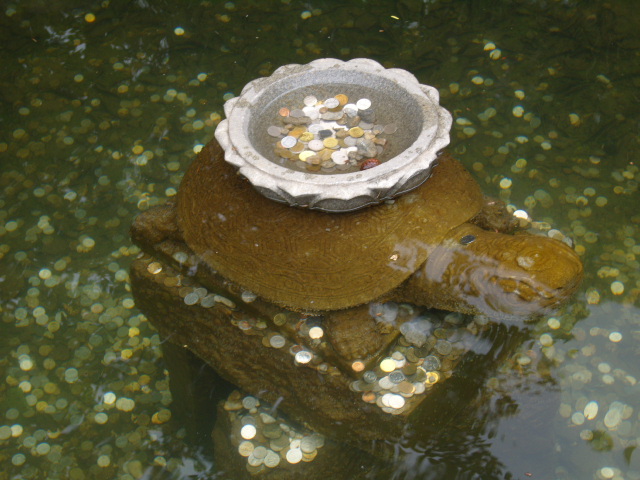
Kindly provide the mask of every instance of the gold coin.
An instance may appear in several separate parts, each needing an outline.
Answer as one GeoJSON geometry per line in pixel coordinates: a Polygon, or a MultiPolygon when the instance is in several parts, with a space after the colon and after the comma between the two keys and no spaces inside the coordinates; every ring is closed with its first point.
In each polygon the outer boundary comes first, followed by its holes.
{"type": "Polygon", "coordinates": [[[328,137],[323,140],[323,143],[324,147],[331,149],[336,148],[338,145],[338,141],[336,138],[332,137],[328,137]]]}
{"type": "Polygon", "coordinates": [[[315,155],[315,152],[310,151],[308,150],[304,150],[306,151],[302,151],[298,156],[298,157],[301,161],[306,162],[308,158],[315,155]]]}
{"type": "Polygon", "coordinates": [[[310,132],[307,131],[300,135],[299,140],[302,142],[308,142],[314,139],[314,134],[310,132]]]}
{"type": "Polygon", "coordinates": [[[293,128],[289,133],[289,135],[295,137],[293,138],[298,138],[306,132],[306,128],[301,126],[300,126],[293,128]]]}
{"type": "Polygon", "coordinates": [[[348,103],[348,97],[344,94],[338,94],[333,98],[336,98],[338,100],[339,104],[340,108],[348,103]]]}
{"type": "Polygon", "coordinates": [[[427,377],[424,383],[429,385],[434,384],[438,382],[440,378],[440,376],[438,372],[433,371],[431,372],[427,372],[427,377]]]}
{"type": "Polygon", "coordinates": [[[354,127],[349,130],[349,134],[351,137],[358,138],[363,136],[364,135],[364,131],[362,128],[358,127],[354,127]]]}
{"type": "Polygon", "coordinates": [[[290,151],[293,153],[299,153],[303,151],[306,148],[304,144],[300,142],[297,143],[297,144],[290,148],[290,151]]]}
{"type": "Polygon", "coordinates": [[[147,269],[150,273],[155,275],[156,274],[160,273],[162,270],[162,265],[158,262],[153,262],[148,265],[147,269]]]}

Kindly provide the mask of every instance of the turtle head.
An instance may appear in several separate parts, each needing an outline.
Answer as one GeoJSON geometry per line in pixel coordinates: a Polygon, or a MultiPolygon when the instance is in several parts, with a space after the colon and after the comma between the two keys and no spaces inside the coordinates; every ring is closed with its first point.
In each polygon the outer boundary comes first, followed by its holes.
{"type": "Polygon", "coordinates": [[[475,314],[480,313],[500,321],[530,316],[551,311],[567,300],[576,290],[582,278],[583,268],[579,258],[573,250],[563,243],[550,238],[531,235],[509,235],[487,231],[468,223],[453,229],[445,240],[431,251],[426,262],[407,283],[404,291],[418,303],[432,307],[475,314]]]}

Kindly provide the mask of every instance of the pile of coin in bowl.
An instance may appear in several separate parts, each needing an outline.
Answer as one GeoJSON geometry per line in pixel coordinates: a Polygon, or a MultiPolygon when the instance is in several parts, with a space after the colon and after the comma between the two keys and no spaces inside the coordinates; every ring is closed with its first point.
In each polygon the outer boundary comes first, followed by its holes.
{"type": "Polygon", "coordinates": [[[314,172],[327,173],[346,173],[375,167],[382,162],[381,158],[388,141],[386,136],[396,132],[397,128],[395,122],[385,125],[375,124],[375,113],[370,100],[366,98],[360,98],[354,103],[349,103],[348,97],[343,94],[321,100],[311,94],[304,98],[302,108],[281,107],[278,113],[281,125],[271,125],[266,132],[277,139],[274,150],[279,157],[302,169],[314,172]]]}

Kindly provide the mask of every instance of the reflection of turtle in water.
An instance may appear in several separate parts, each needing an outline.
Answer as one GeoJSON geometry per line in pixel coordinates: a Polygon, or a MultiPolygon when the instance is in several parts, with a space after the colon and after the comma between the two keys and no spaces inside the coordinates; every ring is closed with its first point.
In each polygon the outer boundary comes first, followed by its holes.
{"type": "Polygon", "coordinates": [[[460,163],[448,156],[441,156],[430,178],[421,186],[391,202],[349,213],[326,213],[290,207],[264,198],[227,163],[217,142],[213,141],[201,153],[186,174],[180,189],[177,204],[177,221],[181,235],[194,252],[215,271],[267,300],[288,308],[301,311],[335,310],[363,304],[376,299],[403,301],[434,308],[471,313],[485,313],[494,318],[532,314],[558,305],[574,292],[582,276],[582,265],[576,254],[565,244],[550,238],[531,235],[510,235],[496,231],[504,228],[486,215],[487,205],[478,185],[460,163]]]}

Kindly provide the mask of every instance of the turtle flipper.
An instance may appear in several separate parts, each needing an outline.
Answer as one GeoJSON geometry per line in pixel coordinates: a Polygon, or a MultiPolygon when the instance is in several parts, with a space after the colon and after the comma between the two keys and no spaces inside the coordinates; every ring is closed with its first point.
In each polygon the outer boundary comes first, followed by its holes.
{"type": "Polygon", "coordinates": [[[509,235],[484,230],[470,223],[465,223],[452,230],[444,241],[433,249],[424,265],[403,284],[399,297],[425,306],[474,314],[485,314],[495,319],[511,319],[515,317],[528,316],[553,309],[569,298],[576,290],[583,275],[583,267],[577,254],[565,244],[551,238],[529,235],[509,235]]]}

